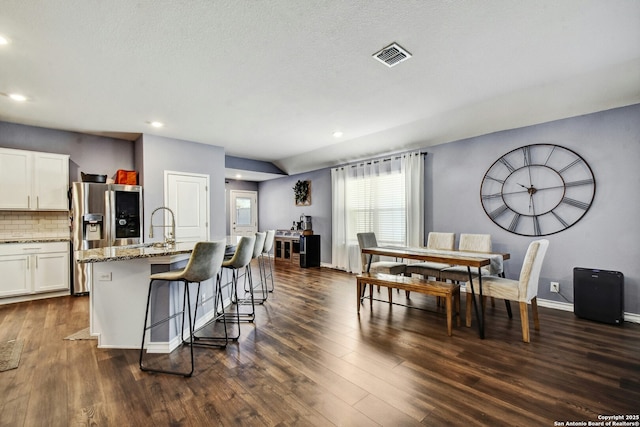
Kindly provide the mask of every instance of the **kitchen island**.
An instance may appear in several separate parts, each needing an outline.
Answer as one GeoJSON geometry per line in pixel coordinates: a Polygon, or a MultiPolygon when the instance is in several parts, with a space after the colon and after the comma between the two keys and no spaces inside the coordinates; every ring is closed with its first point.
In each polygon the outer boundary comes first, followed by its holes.
{"type": "MultiPolygon", "coordinates": [[[[123,348],[127,349],[140,348],[144,322],[150,274],[181,268],[185,266],[195,245],[195,241],[158,247],[148,244],[90,249],[75,252],[75,262],[88,263],[90,274],[90,334],[98,338],[98,348],[123,348]]],[[[171,315],[182,310],[183,296],[182,283],[176,282],[170,286],[170,281],[154,288],[151,301],[151,322],[171,315]]],[[[147,335],[145,346],[149,352],[169,352],[181,344],[181,319],[179,315],[172,321],[154,329],[147,335]]],[[[214,299],[214,279],[201,284],[200,304],[196,324],[203,324],[215,314],[214,299]]],[[[195,308],[195,285],[191,285],[194,290],[191,304],[195,308]]]]}

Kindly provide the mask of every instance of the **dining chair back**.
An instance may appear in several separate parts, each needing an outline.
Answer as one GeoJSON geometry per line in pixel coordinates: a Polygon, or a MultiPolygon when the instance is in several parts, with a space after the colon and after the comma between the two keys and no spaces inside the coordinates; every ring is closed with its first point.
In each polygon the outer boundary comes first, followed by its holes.
{"type": "MultiPolygon", "coordinates": [[[[492,243],[490,234],[475,234],[461,233],[458,248],[459,251],[477,252],[492,253],[492,243]]],[[[469,272],[466,267],[458,266],[454,266],[443,269],[440,273],[440,280],[446,281],[449,280],[453,282],[467,282],[469,277],[469,272]]],[[[481,271],[482,275],[489,275],[491,272],[486,268],[482,268],[481,271]]],[[[472,270],[471,273],[473,277],[477,277],[477,271],[472,270]]]]}
{"type": "MultiPolygon", "coordinates": [[[[440,281],[440,271],[446,268],[450,267],[450,265],[441,263],[425,261],[416,263],[408,264],[406,268],[406,274],[410,275],[415,273],[421,275],[426,278],[432,277],[440,281]]],[[[453,250],[455,243],[455,233],[443,232],[429,232],[426,248],[434,250],[453,250]]],[[[407,291],[407,296],[409,295],[407,291]]]]}
{"type": "MultiPolygon", "coordinates": [[[[361,252],[362,273],[367,271],[367,266],[369,266],[369,272],[373,272],[397,275],[400,275],[405,273],[406,264],[396,261],[381,261],[379,256],[375,255],[371,255],[370,265],[369,262],[369,257],[361,252]]],[[[374,232],[357,233],[358,242],[361,251],[366,248],[374,247],[378,246],[377,240],[374,232]]],[[[392,288],[388,286],[388,297],[390,303],[393,299],[392,292],[392,288]]],[[[366,291],[363,286],[362,292],[366,291]]],[[[380,286],[378,286],[378,291],[380,290],[380,286]]]]}
{"type": "MultiPolygon", "coordinates": [[[[514,280],[496,276],[486,276],[482,278],[482,288],[483,296],[499,298],[509,301],[514,301],[518,302],[520,306],[520,310],[523,341],[530,342],[528,315],[528,304],[531,304],[535,330],[540,330],[537,307],[537,294],[542,265],[549,245],[549,240],[543,239],[534,241],[529,244],[518,279],[514,280]]],[[[467,298],[467,324],[470,324],[471,302],[471,298],[467,298]]]]}
{"type": "MultiPolygon", "coordinates": [[[[406,264],[395,261],[381,261],[379,256],[373,255],[371,259],[370,272],[376,272],[390,274],[400,274],[404,273],[406,264]]],[[[367,248],[379,246],[374,232],[367,232],[365,233],[358,233],[357,235],[359,246],[361,250],[367,248]]],[[[369,261],[369,257],[362,254],[361,258],[362,262],[362,272],[366,271],[367,265],[369,261]]]]}
{"type": "Polygon", "coordinates": [[[453,250],[455,243],[455,233],[443,232],[430,232],[428,235],[427,245],[427,249],[442,250],[453,250]]]}

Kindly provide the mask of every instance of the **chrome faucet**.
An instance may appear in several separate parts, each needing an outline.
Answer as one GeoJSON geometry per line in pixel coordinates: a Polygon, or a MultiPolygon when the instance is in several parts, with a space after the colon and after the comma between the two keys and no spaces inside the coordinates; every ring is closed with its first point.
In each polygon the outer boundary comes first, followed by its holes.
{"type": "Polygon", "coordinates": [[[170,208],[166,207],[157,207],[151,214],[149,238],[153,238],[153,231],[154,227],[153,221],[153,217],[156,212],[160,210],[167,210],[171,215],[171,225],[166,225],[166,223],[161,226],[154,226],[156,227],[160,227],[167,228],[171,227],[171,230],[168,236],[165,236],[165,244],[171,245],[176,243],[176,238],[175,233],[176,235],[175,222],[175,216],[173,212],[170,208]]]}

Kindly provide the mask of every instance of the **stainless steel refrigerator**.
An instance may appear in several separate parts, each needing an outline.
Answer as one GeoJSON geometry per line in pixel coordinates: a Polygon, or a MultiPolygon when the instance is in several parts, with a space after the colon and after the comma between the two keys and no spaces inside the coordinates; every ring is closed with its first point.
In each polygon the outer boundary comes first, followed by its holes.
{"type": "MultiPolygon", "coordinates": [[[[126,185],[83,182],[74,182],[72,186],[72,207],[73,251],[114,246],[121,246],[141,243],[143,234],[143,210],[142,187],[135,185],[126,185]]],[[[90,271],[85,264],[76,264],[74,256],[73,281],[72,293],[75,295],[88,293],[90,289],[91,278],[90,271]]]]}

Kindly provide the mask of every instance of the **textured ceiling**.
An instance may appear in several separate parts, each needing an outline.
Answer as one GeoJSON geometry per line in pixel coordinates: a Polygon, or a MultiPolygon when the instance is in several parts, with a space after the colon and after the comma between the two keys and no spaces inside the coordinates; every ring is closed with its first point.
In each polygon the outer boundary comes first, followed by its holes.
{"type": "Polygon", "coordinates": [[[353,0],[349,1],[237,0],[0,0],[0,33],[12,42],[0,48],[0,94],[23,93],[30,99],[20,105],[0,95],[0,120],[46,127],[130,138],[144,132],[220,146],[230,155],[273,162],[288,173],[298,173],[369,156],[442,143],[466,137],[588,113],[640,102],[640,0],[549,0],[523,1],[501,0],[353,0]],[[412,53],[412,58],[390,69],[370,56],[394,41],[412,53]],[[156,120],[166,123],[162,129],[151,128],[148,122],[156,120]],[[336,129],[345,133],[339,140],[331,135],[336,129]]]}

